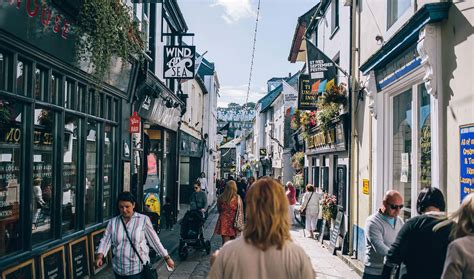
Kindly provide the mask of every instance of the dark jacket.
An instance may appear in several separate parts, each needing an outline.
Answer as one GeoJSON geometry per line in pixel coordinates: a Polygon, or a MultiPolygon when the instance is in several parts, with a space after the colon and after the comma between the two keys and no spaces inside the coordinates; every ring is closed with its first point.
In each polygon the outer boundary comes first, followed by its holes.
{"type": "Polygon", "coordinates": [[[391,263],[399,265],[403,262],[406,266],[407,273],[402,276],[403,279],[415,278],[434,279],[439,279],[442,274],[449,238],[450,231],[452,226],[450,225],[444,227],[435,232],[433,231],[433,227],[438,223],[446,219],[439,216],[430,214],[425,214],[415,217],[407,221],[398,234],[396,240],[392,245],[386,257],[386,262],[383,273],[383,278],[389,278],[390,268],[391,263]]]}
{"type": "Polygon", "coordinates": [[[199,192],[193,192],[190,198],[190,209],[193,210],[207,209],[207,197],[205,192],[201,191],[199,192]]]}

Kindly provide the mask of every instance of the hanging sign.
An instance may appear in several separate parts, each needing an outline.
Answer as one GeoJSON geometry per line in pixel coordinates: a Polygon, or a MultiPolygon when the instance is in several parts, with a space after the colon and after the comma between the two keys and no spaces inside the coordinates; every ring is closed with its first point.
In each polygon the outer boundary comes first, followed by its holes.
{"type": "Polygon", "coordinates": [[[474,123],[466,125],[460,127],[460,198],[461,202],[469,193],[474,193],[474,123]]]}
{"type": "Polygon", "coordinates": [[[132,134],[136,133],[140,133],[140,118],[137,113],[138,112],[133,112],[133,114],[130,118],[129,120],[130,122],[130,133],[132,134]]]}
{"type": "Polygon", "coordinates": [[[260,157],[264,157],[267,156],[267,149],[265,148],[260,148],[259,152],[260,156],[260,157]]]}
{"type": "Polygon", "coordinates": [[[195,63],[195,46],[164,46],[164,79],[194,79],[195,63]]]}
{"type": "Polygon", "coordinates": [[[298,104],[298,108],[301,110],[315,110],[317,109],[316,102],[318,98],[317,91],[312,91],[311,80],[308,74],[301,74],[299,78],[298,90],[299,92],[298,104]]]}
{"type": "Polygon", "coordinates": [[[321,84],[325,81],[327,82],[336,78],[337,74],[337,70],[334,62],[328,57],[312,43],[308,40],[306,41],[307,47],[307,59],[308,71],[312,80],[321,80],[321,84]]]}

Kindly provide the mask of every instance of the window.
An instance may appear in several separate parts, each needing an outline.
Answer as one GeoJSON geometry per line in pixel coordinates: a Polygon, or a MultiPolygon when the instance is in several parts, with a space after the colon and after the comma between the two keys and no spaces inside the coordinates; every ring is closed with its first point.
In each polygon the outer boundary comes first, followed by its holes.
{"type": "Polygon", "coordinates": [[[97,185],[96,181],[98,167],[97,160],[97,123],[88,119],[87,126],[86,151],[86,159],[85,198],[85,224],[88,225],[94,224],[97,220],[96,210],[97,190],[97,185]]]}
{"type": "Polygon", "coordinates": [[[110,125],[105,125],[104,147],[103,176],[103,216],[104,220],[110,218],[112,213],[112,196],[113,174],[112,170],[113,166],[113,147],[115,146],[114,137],[114,127],[110,125]]]}
{"type": "Polygon", "coordinates": [[[75,100],[77,96],[74,91],[75,90],[74,81],[70,80],[67,79],[64,84],[64,107],[70,109],[76,109],[76,100],[75,100]]]}
{"type": "Polygon", "coordinates": [[[339,25],[339,0],[332,0],[331,5],[331,33],[333,33],[338,29],[339,25]]]}
{"type": "Polygon", "coordinates": [[[78,85],[77,90],[77,110],[81,112],[86,112],[86,87],[83,85],[78,85]]]}
{"type": "Polygon", "coordinates": [[[4,54],[0,52],[0,90],[4,90],[5,89],[6,77],[6,72],[9,72],[5,70],[6,64],[6,56],[4,56],[4,54]]]}
{"type": "Polygon", "coordinates": [[[47,101],[51,103],[57,103],[57,98],[60,94],[61,90],[61,79],[59,75],[55,73],[53,73],[51,77],[52,81],[51,79],[52,84],[50,92],[50,97],[49,95],[47,101]]]}
{"type": "Polygon", "coordinates": [[[53,195],[54,189],[53,171],[54,167],[53,153],[55,114],[53,111],[42,107],[36,107],[34,111],[33,157],[33,180],[32,191],[33,195],[32,226],[32,238],[33,244],[42,243],[52,238],[51,221],[51,215],[54,197],[53,195]]]}
{"type": "Polygon", "coordinates": [[[387,0],[387,30],[398,20],[410,6],[412,0],[387,0]]]}
{"type": "Polygon", "coordinates": [[[419,124],[418,127],[419,138],[418,159],[418,167],[419,183],[421,189],[425,187],[431,186],[431,123],[430,96],[428,93],[424,84],[420,84],[418,87],[419,104],[418,115],[419,124]]]}
{"type": "Polygon", "coordinates": [[[400,192],[404,200],[404,208],[400,216],[405,220],[411,217],[411,209],[412,177],[410,163],[411,163],[412,141],[412,130],[413,126],[411,114],[412,112],[412,90],[410,89],[394,97],[393,96],[392,110],[393,114],[392,143],[392,148],[393,152],[392,159],[392,188],[400,192]]]}
{"type": "Polygon", "coordinates": [[[20,196],[21,182],[20,177],[21,159],[22,121],[23,106],[17,102],[13,102],[0,97],[0,231],[2,235],[0,238],[0,257],[18,251],[21,247],[22,242],[20,232],[20,204],[21,206],[20,196]]]}
{"type": "Polygon", "coordinates": [[[63,173],[62,196],[62,229],[63,233],[73,232],[77,227],[76,219],[77,209],[77,199],[76,201],[78,185],[78,149],[80,136],[79,131],[80,133],[79,127],[80,119],[72,114],[66,114],[65,119],[64,132],[63,153],[63,173]]]}
{"type": "Polygon", "coordinates": [[[38,100],[47,102],[48,90],[48,70],[44,68],[38,67],[35,70],[35,77],[34,98],[38,100]]]}
{"type": "Polygon", "coordinates": [[[27,62],[20,60],[18,60],[17,67],[17,72],[16,83],[17,87],[16,89],[16,93],[20,95],[26,95],[27,92],[29,88],[30,80],[30,66],[27,62]]]}

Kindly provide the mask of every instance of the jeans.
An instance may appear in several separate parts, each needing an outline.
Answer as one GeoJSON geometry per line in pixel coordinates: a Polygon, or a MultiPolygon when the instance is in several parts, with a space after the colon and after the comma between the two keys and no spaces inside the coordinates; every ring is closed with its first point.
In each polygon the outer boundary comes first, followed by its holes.
{"type": "Polygon", "coordinates": [[[380,275],[375,275],[364,273],[363,274],[362,279],[382,279],[382,276],[380,275]]]}

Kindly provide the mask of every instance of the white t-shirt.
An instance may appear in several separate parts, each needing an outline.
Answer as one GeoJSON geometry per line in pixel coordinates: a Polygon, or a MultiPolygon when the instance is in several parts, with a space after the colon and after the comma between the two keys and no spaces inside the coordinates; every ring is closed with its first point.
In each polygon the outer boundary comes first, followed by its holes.
{"type": "Polygon", "coordinates": [[[204,178],[200,177],[199,180],[201,184],[201,190],[208,192],[207,191],[207,180],[204,176],[204,178]]]}

